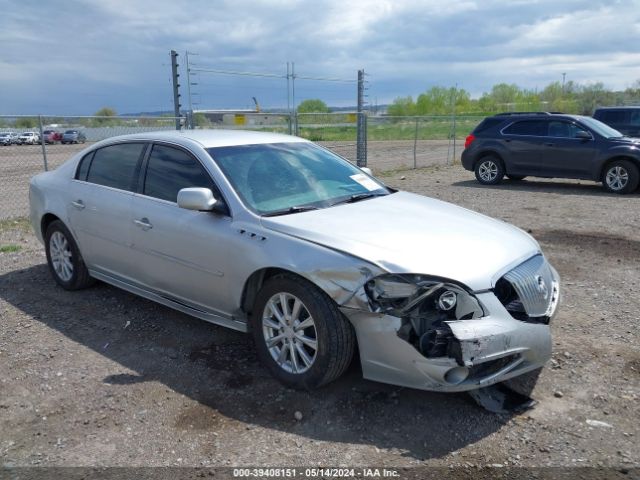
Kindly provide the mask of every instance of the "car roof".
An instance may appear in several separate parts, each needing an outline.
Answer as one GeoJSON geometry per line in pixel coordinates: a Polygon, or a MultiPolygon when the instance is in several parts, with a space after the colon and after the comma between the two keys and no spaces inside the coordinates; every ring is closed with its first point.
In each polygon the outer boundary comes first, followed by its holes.
{"type": "Polygon", "coordinates": [[[613,106],[609,107],[597,107],[596,110],[623,110],[640,109],[640,106],[613,106]]]}
{"type": "Polygon", "coordinates": [[[548,119],[553,118],[567,118],[577,120],[579,120],[586,117],[582,115],[568,114],[560,112],[505,112],[494,115],[494,118],[498,118],[508,120],[525,119],[538,118],[536,119],[544,118],[548,119]]]}
{"type": "Polygon", "coordinates": [[[306,140],[298,137],[276,133],[241,130],[203,129],[201,130],[172,130],[149,132],[126,135],[110,138],[111,141],[126,140],[144,140],[149,141],[160,140],[180,142],[180,141],[189,140],[199,143],[202,147],[206,148],[243,145],[277,143],[309,142],[306,140]]]}

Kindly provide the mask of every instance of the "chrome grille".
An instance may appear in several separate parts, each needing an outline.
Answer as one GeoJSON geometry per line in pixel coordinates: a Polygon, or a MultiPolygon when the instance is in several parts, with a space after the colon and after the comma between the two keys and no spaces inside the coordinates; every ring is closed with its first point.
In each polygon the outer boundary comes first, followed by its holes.
{"type": "Polygon", "coordinates": [[[536,255],[518,266],[503,276],[512,285],[529,317],[540,317],[552,315],[557,303],[558,297],[558,284],[554,277],[550,266],[542,255],[536,255]]]}

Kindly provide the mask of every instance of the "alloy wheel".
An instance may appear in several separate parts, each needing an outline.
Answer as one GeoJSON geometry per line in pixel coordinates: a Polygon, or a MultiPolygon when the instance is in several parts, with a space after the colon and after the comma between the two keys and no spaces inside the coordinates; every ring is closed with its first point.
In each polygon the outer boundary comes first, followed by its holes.
{"type": "Polygon", "coordinates": [[[611,190],[615,191],[619,191],[625,188],[629,180],[629,174],[627,170],[623,167],[619,165],[616,165],[607,172],[605,179],[607,185],[611,190]]]}
{"type": "Polygon", "coordinates": [[[52,266],[57,276],[64,282],[68,282],[72,279],[74,269],[72,259],[72,252],[70,244],[64,234],[59,231],[55,231],[51,236],[49,242],[49,247],[52,266]]]}
{"type": "Polygon", "coordinates": [[[485,161],[480,164],[478,172],[483,181],[489,182],[493,182],[497,178],[498,172],[498,167],[495,162],[488,160],[485,161]]]}
{"type": "Polygon", "coordinates": [[[284,371],[294,374],[301,374],[310,369],[316,358],[318,349],[316,325],[313,318],[305,305],[298,297],[286,292],[280,292],[272,296],[264,307],[262,318],[262,326],[264,339],[268,350],[272,358],[284,371]]]}

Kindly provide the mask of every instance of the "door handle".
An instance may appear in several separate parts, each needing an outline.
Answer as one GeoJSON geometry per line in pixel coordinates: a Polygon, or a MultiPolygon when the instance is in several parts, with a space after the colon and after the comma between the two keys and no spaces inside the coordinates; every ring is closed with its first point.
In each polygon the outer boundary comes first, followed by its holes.
{"type": "Polygon", "coordinates": [[[146,217],[143,218],[138,220],[134,220],[134,224],[139,227],[146,231],[152,228],[153,228],[153,226],[146,217]]]}
{"type": "Polygon", "coordinates": [[[549,147],[555,146],[555,143],[544,143],[545,146],[551,146],[549,147]]]}
{"type": "Polygon", "coordinates": [[[85,205],[82,200],[78,199],[78,200],[71,202],[71,205],[76,208],[76,209],[81,210],[85,208],[85,205]]]}

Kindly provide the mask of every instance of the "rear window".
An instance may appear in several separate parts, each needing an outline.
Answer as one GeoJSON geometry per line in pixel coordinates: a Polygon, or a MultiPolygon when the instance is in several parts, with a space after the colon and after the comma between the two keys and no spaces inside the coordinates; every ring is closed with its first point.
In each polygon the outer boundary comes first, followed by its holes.
{"type": "Polygon", "coordinates": [[[485,118],[473,131],[474,135],[475,134],[481,133],[499,125],[499,124],[503,122],[503,119],[495,118],[491,117],[489,118],[485,118]]]}
{"type": "MultiPolygon", "coordinates": [[[[143,143],[129,143],[123,144],[113,145],[99,149],[95,153],[87,174],[87,181],[93,183],[123,190],[132,191],[134,187],[137,167],[140,158],[145,146],[143,143]]],[[[84,160],[81,166],[81,171],[85,163],[84,160]]]]}
{"type": "Polygon", "coordinates": [[[606,123],[623,124],[629,123],[628,121],[631,111],[619,110],[603,110],[598,113],[597,119],[606,123]]]}

